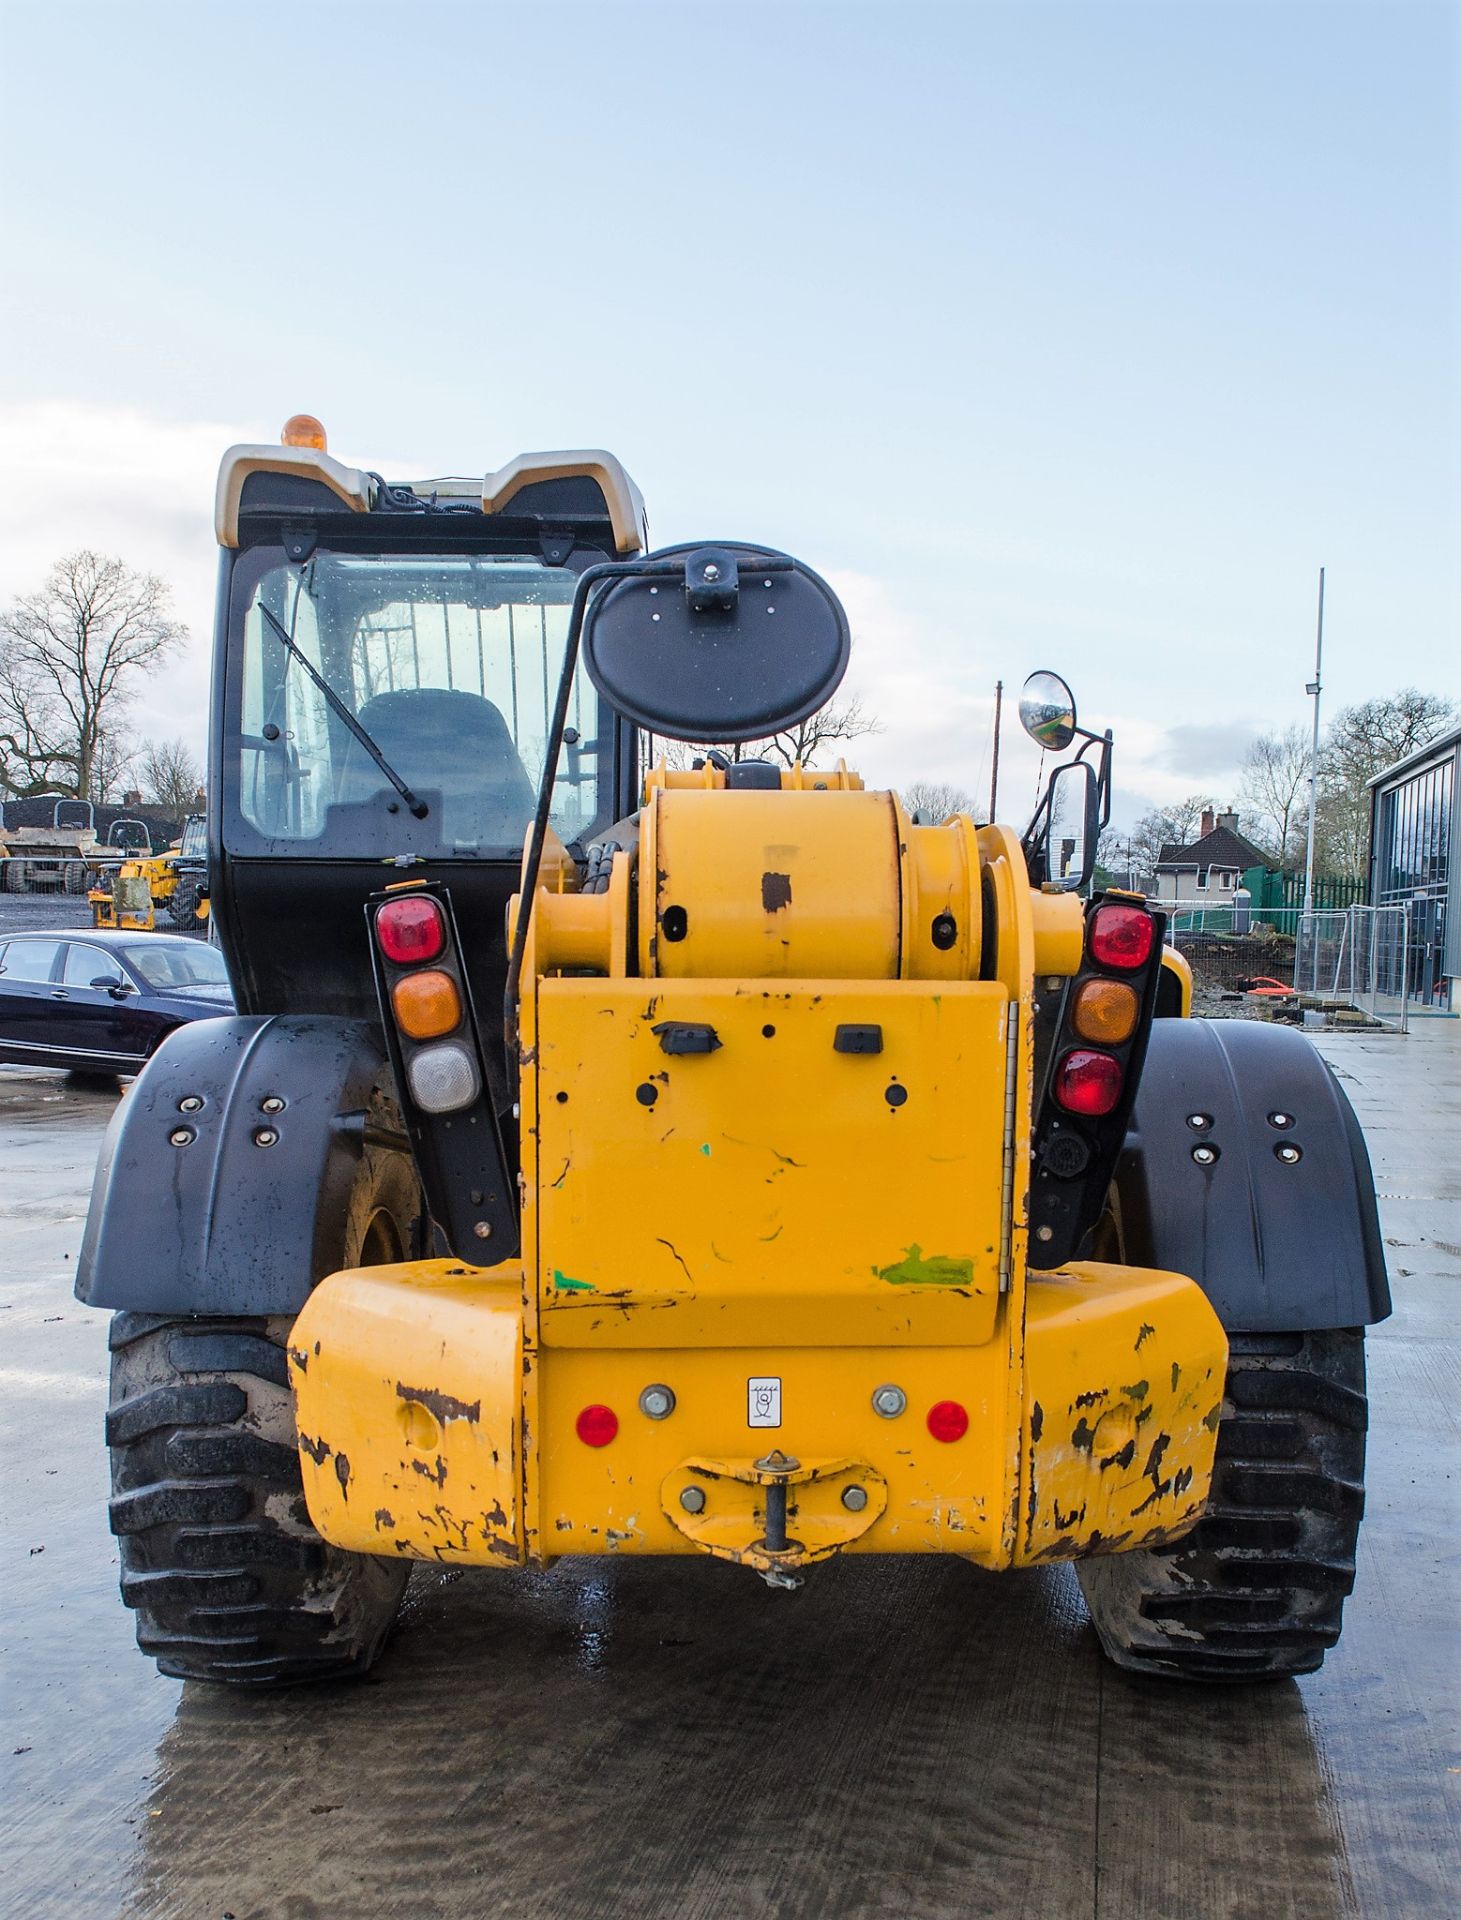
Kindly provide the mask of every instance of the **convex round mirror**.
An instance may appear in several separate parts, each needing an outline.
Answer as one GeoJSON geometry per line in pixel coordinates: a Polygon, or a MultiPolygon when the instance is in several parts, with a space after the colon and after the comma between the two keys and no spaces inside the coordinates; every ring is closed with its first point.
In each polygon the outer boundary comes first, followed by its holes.
{"type": "Polygon", "coordinates": [[[1071,745],[1077,730],[1075,698],[1063,678],[1051,671],[1040,670],[1030,675],[1024,684],[1019,703],[1019,719],[1026,733],[1045,750],[1062,751],[1071,745]]]}
{"type": "Polygon", "coordinates": [[[758,739],[795,724],[825,704],[843,678],[851,645],[846,615],[834,591],[813,570],[777,551],[724,542],[663,550],[621,581],[613,581],[590,600],[583,624],[582,653],[588,676],[615,711],[654,734],[682,740],[730,743],[758,739]]]}

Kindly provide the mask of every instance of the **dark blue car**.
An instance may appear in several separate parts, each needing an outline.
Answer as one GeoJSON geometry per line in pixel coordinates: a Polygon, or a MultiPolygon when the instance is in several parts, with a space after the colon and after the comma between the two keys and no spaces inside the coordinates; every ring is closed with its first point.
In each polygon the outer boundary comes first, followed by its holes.
{"type": "Polygon", "coordinates": [[[189,1020],[233,1013],[234,1001],[221,952],[203,942],[172,934],[64,930],[0,935],[0,1062],[100,1073],[135,1073],[172,1030],[189,1020]]]}

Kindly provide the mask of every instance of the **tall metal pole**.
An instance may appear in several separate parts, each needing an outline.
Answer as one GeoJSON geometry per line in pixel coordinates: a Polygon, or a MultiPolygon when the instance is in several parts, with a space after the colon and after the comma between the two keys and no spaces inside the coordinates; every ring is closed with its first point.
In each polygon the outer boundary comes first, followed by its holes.
{"type": "Polygon", "coordinates": [[[1309,808],[1305,867],[1304,912],[1306,917],[1312,913],[1317,795],[1317,772],[1320,730],[1320,711],[1325,575],[1325,569],[1321,566],[1319,576],[1315,671],[1313,680],[1305,687],[1314,702],[1309,789],[1309,808]]]}
{"type": "Polygon", "coordinates": [[[994,733],[992,759],[990,817],[991,825],[997,820],[997,797],[1002,706],[1002,680],[998,680],[996,686],[996,694],[994,716],[994,733]]]}

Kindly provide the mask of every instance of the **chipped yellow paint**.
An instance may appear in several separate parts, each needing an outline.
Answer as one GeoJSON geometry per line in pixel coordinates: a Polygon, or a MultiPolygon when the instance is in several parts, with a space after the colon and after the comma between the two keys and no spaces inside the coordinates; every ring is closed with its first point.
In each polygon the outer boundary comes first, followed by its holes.
{"type": "Polygon", "coordinates": [[[541,982],[536,1029],[538,1140],[525,1139],[525,1174],[536,1193],[543,1344],[598,1347],[748,1345],[773,1331],[786,1344],[976,1344],[991,1337],[999,1288],[1007,993],[998,982],[805,982],[793,987],[697,980],[644,981],[568,978],[541,982]],[[670,1021],[711,1026],[720,1044],[710,1053],[666,1055],[655,1029],[670,1021]],[[840,1023],[879,1025],[880,1054],[837,1053],[833,1041],[840,1023]],[[907,1253],[916,1244],[948,1256],[934,1271],[913,1272],[907,1253]],[[556,1270],[590,1287],[566,1290],[552,1281],[556,1270]]]}
{"type": "Polygon", "coordinates": [[[324,1538],[353,1551],[457,1563],[520,1564],[525,1556],[520,1499],[521,1407],[521,1271],[515,1267],[477,1272],[448,1261],[340,1272],[317,1286],[291,1331],[289,1369],[294,1390],[306,1503],[324,1538]]]}
{"type": "Polygon", "coordinates": [[[1202,1290],[1184,1276],[1094,1263],[1074,1263],[1060,1272],[1031,1279],[1027,1291],[1022,1480],[1018,1565],[1154,1545],[1182,1534],[1197,1520],[1208,1495],[1227,1360],[1227,1339],[1202,1290]]]}
{"type": "Polygon", "coordinates": [[[616,854],[609,893],[538,892],[522,997],[523,1260],[487,1271],[431,1260],[332,1275],[318,1287],[293,1330],[292,1362],[307,1506],[324,1537],[356,1551],[485,1565],[545,1564],[561,1554],[706,1552],[768,1570],[848,1552],[945,1552],[995,1569],[1169,1538],[1191,1522],[1208,1490],[1226,1344],[1200,1290],[1180,1276],[1085,1263],[1031,1279],[1026,1273],[1033,980],[1077,965],[1081,908],[1070,897],[1031,895],[1017,838],[1005,827],[913,828],[891,796],[863,793],[854,775],[824,793],[800,775],[778,794],[723,792],[710,780],[652,782],[639,851],[616,854]],[[792,1456],[786,1555],[764,1548],[767,1476],[755,1463],[774,1447],[792,1456]],[[588,1405],[611,1407],[619,1426],[607,1446],[585,1445],[574,1423],[588,1405]],[[968,1411],[968,1431],[950,1443],[932,1437],[929,1409],[951,1399],[968,1411]],[[750,1381],[778,1381],[779,1427],[751,1426],[750,1381]],[[663,1050],[665,1022],[712,1029],[715,1045],[695,1054],[663,1050]],[[879,1028],[878,1052],[837,1050],[842,1025],[879,1028]],[[674,1409],[656,1420],[639,1407],[646,1386],[669,1387],[674,1409]],[[873,1395],[894,1384],[907,1396],[896,1418],[878,1414],[873,1395]],[[636,856],[645,877],[633,942],[629,899],[636,856]]]}
{"type": "Polygon", "coordinates": [[[570,1554],[711,1552],[756,1566],[767,1475],[754,1464],[775,1446],[802,1463],[788,1494],[795,1564],[840,1552],[955,1552],[993,1569],[1170,1539],[1194,1519],[1208,1488],[1226,1342],[1200,1290],[1182,1277],[1086,1263],[1030,1282],[1023,1343],[1003,1298],[995,1337],[977,1347],[547,1348],[518,1360],[518,1273],[508,1268],[479,1273],[442,1261],[334,1275],[318,1288],[293,1331],[295,1377],[307,1500],[319,1531],[341,1546],[463,1564],[504,1565],[570,1554]],[[768,1375],[781,1381],[779,1428],[748,1426],[747,1381],[768,1375]],[[586,1447],[574,1432],[578,1411],[593,1403],[613,1408],[620,1431],[607,1447],[586,1447]],[[931,1406],[956,1398],[971,1416],[963,1439],[942,1444],[927,1429],[931,1406]],[[654,1421],[638,1409],[648,1384],[669,1385],[676,1400],[670,1417],[654,1421]],[[550,1516],[541,1538],[520,1527],[512,1488],[522,1463],[524,1507],[550,1516]],[[874,1411],[873,1394],[887,1383],[902,1387],[908,1406],[892,1420],[874,1411]],[[694,1480],[707,1494],[698,1516],[679,1506],[679,1493],[694,1480]],[[849,1511],[840,1497],[852,1483],[867,1491],[866,1507],[849,1511]],[[1009,1388],[1024,1378],[1023,1413],[1009,1388]],[[542,1439],[528,1445],[530,1418],[542,1439]]]}

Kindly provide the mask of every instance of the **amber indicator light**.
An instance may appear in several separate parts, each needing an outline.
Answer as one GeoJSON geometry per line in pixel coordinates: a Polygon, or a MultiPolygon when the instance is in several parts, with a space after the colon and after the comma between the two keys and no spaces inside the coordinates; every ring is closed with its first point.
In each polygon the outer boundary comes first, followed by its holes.
{"type": "Polygon", "coordinates": [[[1130,1037],[1136,1026],[1139,1010],[1137,995],[1131,986],[1123,982],[1101,979],[1088,979],[1078,987],[1072,1007],[1071,1022],[1075,1032],[1083,1039],[1107,1045],[1119,1045],[1130,1037]]]}
{"type": "Polygon", "coordinates": [[[392,990],[392,1001],[397,1021],[403,1032],[412,1039],[429,1039],[452,1032],[461,1023],[462,1007],[457,985],[450,975],[439,969],[417,971],[398,980],[392,990]]]}

